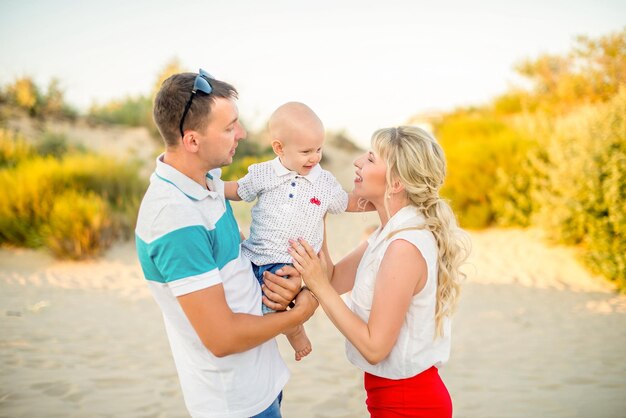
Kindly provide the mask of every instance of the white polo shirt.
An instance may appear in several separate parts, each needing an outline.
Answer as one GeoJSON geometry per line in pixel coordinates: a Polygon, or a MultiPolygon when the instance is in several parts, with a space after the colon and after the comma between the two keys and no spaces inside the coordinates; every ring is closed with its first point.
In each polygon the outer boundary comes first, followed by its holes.
{"type": "Polygon", "coordinates": [[[427,280],[423,289],[412,298],[408,311],[405,317],[397,340],[388,356],[378,364],[372,366],[350,342],[346,340],[346,353],[349,361],[362,370],[374,375],[390,379],[399,379],[412,377],[434,366],[439,367],[449,360],[451,340],[450,320],[445,319],[443,336],[434,339],[435,333],[435,317],[438,265],[438,248],[433,233],[424,229],[411,229],[399,232],[389,237],[390,233],[407,228],[419,227],[425,222],[423,217],[414,206],[406,206],[391,217],[383,229],[376,230],[368,240],[368,246],[358,267],[355,281],[351,296],[351,308],[363,321],[367,322],[371,312],[376,278],[381,262],[390,243],[398,239],[403,239],[417,247],[426,261],[427,269],[427,280]]]}
{"type": "Polygon", "coordinates": [[[307,175],[303,176],[284,167],[278,157],[272,160],[250,166],[246,175],[238,181],[238,194],[244,201],[252,201],[258,197],[258,201],[252,209],[252,219],[249,238],[242,244],[242,251],[254,264],[261,265],[275,263],[292,263],[292,258],[287,251],[290,239],[304,238],[318,253],[321,249],[324,231],[324,217],[327,212],[334,214],[345,212],[348,202],[348,195],[330,172],[323,170],[318,163],[307,175]]]}
{"type": "MultiPolygon", "coordinates": [[[[157,160],[155,170],[139,211],[136,233],[137,252],[148,285],[161,310],[187,408],[193,417],[248,417],[262,412],[274,401],[288,380],[289,372],[280,355],[275,340],[271,340],[248,351],[219,358],[205,348],[183,311],[176,297],[221,283],[224,288],[227,304],[233,312],[261,315],[261,292],[248,260],[241,254],[239,230],[229,203],[224,197],[224,188],[219,169],[207,173],[207,184],[211,191],[205,189],[194,181],[162,161],[161,155],[157,160]]],[[[164,362],[168,356],[164,353],[164,362]]]]}

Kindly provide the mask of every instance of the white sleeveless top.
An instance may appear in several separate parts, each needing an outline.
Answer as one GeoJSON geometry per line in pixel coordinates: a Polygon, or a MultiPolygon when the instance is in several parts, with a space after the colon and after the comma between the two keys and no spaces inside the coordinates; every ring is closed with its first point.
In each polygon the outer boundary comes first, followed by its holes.
{"type": "Polygon", "coordinates": [[[389,234],[394,231],[419,226],[424,223],[424,219],[414,206],[405,206],[392,217],[381,231],[380,226],[368,239],[368,246],[358,267],[354,286],[351,296],[351,308],[363,321],[368,322],[373,300],[376,277],[386,249],[393,240],[402,239],[415,245],[421,253],[427,264],[427,280],[423,289],[413,297],[400,331],[398,338],[387,358],[375,365],[371,365],[350,342],[346,340],[346,354],[349,361],[361,370],[377,376],[392,379],[399,379],[412,377],[434,366],[439,367],[449,359],[451,339],[451,330],[449,318],[444,320],[443,335],[435,340],[435,316],[438,264],[436,240],[431,232],[426,230],[409,230],[396,233],[388,239],[389,234]]]}

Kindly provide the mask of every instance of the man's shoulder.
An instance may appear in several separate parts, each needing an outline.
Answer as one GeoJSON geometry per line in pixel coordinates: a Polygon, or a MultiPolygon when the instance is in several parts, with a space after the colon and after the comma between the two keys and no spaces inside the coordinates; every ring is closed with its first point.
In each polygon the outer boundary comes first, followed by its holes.
{"type": "Polygon", "coordinates": [[[152,182],[143,198],[138,215],[136,229],[136,233],[144,238],[149,240],[157,238],[172,231],[194,225],[205,225],[206,221],[192,200],[174,186],[165,182],[152,182]]]}
{"type": "Polygon", "coordinates": [[[192,201],[178,188],[169,182],[158,179],[153,179],[150,184],[145,194],[141,203],[141,208],[152,208],[152,213],[157,213],[167,208],[175,208],[192,207],[192,201]]]}
{"type": "Polygon", "coordinates": [[[165,235],[171,232],[191,226],[205,226],[202,217],[196,210],[180,201],[166,201],[164,200],[152,205],[140,207],[136,228],[136,233],[145,240],[150,241],[165,235]]]}

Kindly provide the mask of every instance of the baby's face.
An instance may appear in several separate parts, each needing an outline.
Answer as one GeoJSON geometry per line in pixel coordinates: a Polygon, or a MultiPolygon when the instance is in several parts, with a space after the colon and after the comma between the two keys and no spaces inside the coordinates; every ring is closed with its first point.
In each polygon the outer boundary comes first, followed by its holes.
{"type": "Polygon", "coordinates": [[[282,164],[291,171],[295,171],[300,175],[308,175],[315,166],[319,163],[322,157],[322,149],[324,141],[324,134],[302,133],[292,138],[286,138],[281,141],[282,147],[282,151],[279,155],[282,164]]]}

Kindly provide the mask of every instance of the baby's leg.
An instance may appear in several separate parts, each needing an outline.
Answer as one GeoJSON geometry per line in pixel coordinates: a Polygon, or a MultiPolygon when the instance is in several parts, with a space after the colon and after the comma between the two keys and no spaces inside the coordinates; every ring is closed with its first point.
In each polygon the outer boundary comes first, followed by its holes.
{"type": "Polygon", "coordinates": [[[295,352],[295,360],[300,361],[304,357],[311,353],[312,349],[310,340],[306,334],[305,329],[303,325],[299,325],[286,331],[285,334],[290,344],[293,348],[295,352]]]}
{"type": "MultiPolygon", "coordinates": [[[[293,348],[295,352],[295,357],[296,361],[300,361],[304,357],[308,355],[312,350],[311,343],[306,333],[303,325],[299,325],[286,331],[285,334],[290,344],[293,348]]],[[[274,273],[283,266],[289,264],[282,264],[278,263],[278,264],[263,266],[264,270],[274,273]]],[[[274,311],[263,305],[263,315],[274,311]]],[[[258,280],[262,281],[262,275],[258,280]]]]}

